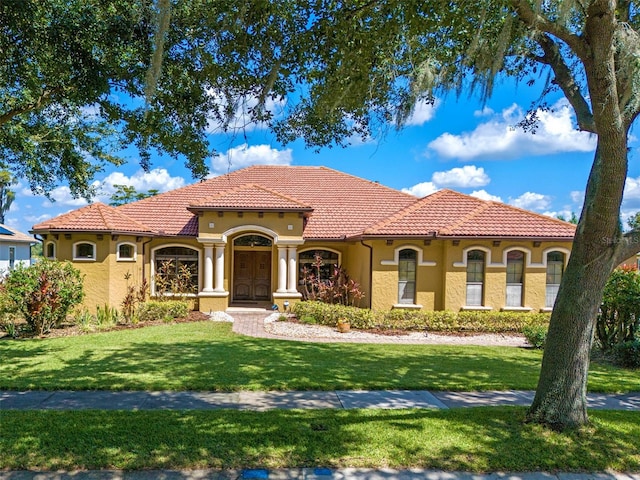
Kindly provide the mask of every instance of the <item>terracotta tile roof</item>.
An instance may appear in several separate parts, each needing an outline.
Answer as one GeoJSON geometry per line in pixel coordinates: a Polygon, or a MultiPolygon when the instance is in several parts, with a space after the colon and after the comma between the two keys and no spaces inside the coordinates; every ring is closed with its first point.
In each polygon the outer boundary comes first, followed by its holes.
{"type": "Polygon", "coordinates": [[[201,210],[232,209],[299,211],[311,211],[303,234],[305,239],[330,239],[358,238],[364,234],[370,236],[424,236],[436,231],[439,236],[531,237],[572,239],[575,226],[568,223],[499,203],[485,201],[449,190],[442,190],[421,199],[364,179],[324,167],[290,166],[253,166],[118,207],[111,207],[97,203],[40,223],[32,228],[39,233],[55,230],[106,231],[133,232],[166,236],[198,236],[198,216],[194,213],[201,210]]]}
{"type": "Polygon", "coordinates": [[[170,235],[198,235],[197,217],[186,208],[227,191],[251,184],[274,192],[304,206],[314,208],[305,228],[304,238],[338,239],[360,235],[366,227],[415,202],[415,197],[367,180],[323,167],[295,166],[252,166],[136,202],[118,207],[120,212],[148,226],[155,231],[170,235]]]}
{"type": "Polygon", "coordinates": [[[98,202],[67,213],[40,223],[34,226],[32,230],[36,232],[45,230],[50,231],[62,230],[71,231],[112,232],[151,233],[151,230],[143,224],[120,213],[116,208],[98,202]]]}
{"type": "Polygon", "coordinates": [[[311,207],[280,193],[256,184],[246,184],[238,187],[226,190],[216,195],[198,200],[191,203],[188,208],[193,211],[212,210],[274,210],[285,211],[289,210],[298,211],[309,211],[313,210],[311,207]]]}
{"type": "Polygon", "coordinates": [[[365,230],[365,235],[378,236],[421,236],[432,232],[438,236],[461,237],[471,236],[488,237],[519,237],[572,239],[575,233],[575,225],[553,218],[521,209],[498,202],[482,200],[450,190],[444,189],[425,197],[388,218],[365,230]]]}

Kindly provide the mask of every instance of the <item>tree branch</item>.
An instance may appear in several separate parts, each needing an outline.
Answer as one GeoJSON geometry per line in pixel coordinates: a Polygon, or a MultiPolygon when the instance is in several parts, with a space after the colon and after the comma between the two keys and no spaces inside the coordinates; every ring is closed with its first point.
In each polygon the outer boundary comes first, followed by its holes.
{"type": "Polygon", "coordinates": [[[582,94],[570,69],[564,60],[560,52],[558,45],[547,34],[539,34],[536,40],[544,52],[544,56],[540,57],[535,57],[537,61],[549,65],[552,69],[555,75],[555,81],[560,87],[576,113],[576,118],[580,129],[587,132],[596,133],[596,128],[590,106],[582,94]]]}
{"type": "Polygon", "coordinates": [[[42,108],[45,104],[49,103],[54,95],[63,91],[63,87],[56,87],[51,89],[44,89],[42,93],[35,102],[26,105],[22,107],[10,110],[7,112],[0,115],[0,125],[7,123],[17,116],[28,112],[42,108]]]}
{"type": "Polygon", "coordinates": [[[633,229],[622,236],[615,250],[615,257],[616,265],[618,265],[624,261],[640,252],[640,229],[633,229]]]}
{"type": "Polygon", "coordinates": [[[529,1],[525,0],[510,0],[513,9],[523,23],[535,31],[545,32],[558,38],[568,45],[581,60],[584,60],[589,51],[588,44],[579,36],[569,31],[558,23],[552,22],[534,11],[529,1]]]}

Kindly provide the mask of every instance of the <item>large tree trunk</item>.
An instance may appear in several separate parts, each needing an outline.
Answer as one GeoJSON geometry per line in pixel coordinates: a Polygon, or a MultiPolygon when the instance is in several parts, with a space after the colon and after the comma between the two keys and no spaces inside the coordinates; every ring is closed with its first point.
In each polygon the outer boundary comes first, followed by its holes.
{"type": "Polygon", "coordinates": [[[588,420],[586,399],[588,370],[596,320],[605,284],[611,272],[616,266],[615,245],[621,238],[619,210],[626,173],[626,139],[616,135],[611,135],[599,143],[587,188],[585,203],[574,241],[571,256],[561,284],[551,318],[536,395],[528,414],[528,420],[546,424],[558,430],[586,424],[588,420]]]}
{"type": "Polygon", "coordinates": [[[614,57],[613,36],[616,24],[614,6],[606,0],[589,3],[584,39],[588,46],[582,53],[598,140],[595,156],[585,194],[585,199],[568,266],[564,275],[551,318],[536,395],[528,414],[528,419],[559,429],[583,425],[588,422],[586,397],[589,362],[597,313],[606,281],[617,262],[616,247],[622,239],[620,220],[620,208],[627,171],[627,141],[628,127],[618,104],[616,72],[614,57]]]}

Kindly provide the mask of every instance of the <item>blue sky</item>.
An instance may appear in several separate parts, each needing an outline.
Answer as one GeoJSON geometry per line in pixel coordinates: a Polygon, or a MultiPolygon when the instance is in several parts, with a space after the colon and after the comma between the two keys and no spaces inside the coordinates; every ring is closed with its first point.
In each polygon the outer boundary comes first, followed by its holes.
{"type": "MultiPolygon", "coordinates": [[[[209,161],[211,176],[255,164],[312,165],[326,166],[423,197],[441,188],[449,188],[481,198],[499,201],[543,214],[571,216],[571,212],[579,213],[595,146],[595,137],[576,130],[572,112],[561,97],[555,100],[553,112],[539,112],[540,122],[536,133],[527,133],[515,126],[523,117],[539,94],[538,88],[505,84],[497,88],[492,98],[483,105],[475,98],[449,96],[437,99],[434,106],[419,104],[407,125],[400,132],[391,127],[383,137],[367,142],[356,140],[347,148],[326,148],[318,152],[305,148],[301,140],[285,146],[277,143],[273,134],[261,128],[254,126],[234,135],[211,134],[211,143],[221,155],[209,161]]],[[[186,185],[194,181],[182,163],[165,156],[155,157],[151,172],[145,173],[140,169],[136,154],[131,152],[125,165],[107,170],[95,179],[101,193],[94,200],[108,203],[115,184],[133,185],[138,191],[156,189],[162,192],[186,185]]],[[[23,180],[16,188],[16,199],[6,217],[6,224],[26,233],[36,223],[88,204],[85,200],[72,198],[67,187],[61,186],[50,193],[55,202],[31,193],[23,180]]],[[[623,220],[640,209],[640,166],[637,152],[638,140],[632,135],[629,172],[622,209],[623,220]]]]}

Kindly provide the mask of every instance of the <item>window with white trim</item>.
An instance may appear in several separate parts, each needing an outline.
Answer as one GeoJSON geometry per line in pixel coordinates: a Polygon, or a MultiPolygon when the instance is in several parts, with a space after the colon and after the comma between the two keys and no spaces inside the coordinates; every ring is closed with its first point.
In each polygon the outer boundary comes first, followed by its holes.
{"type": "Polygon", "coordinates": [[[96,260],[96,248],[94,243],[88,242],[78,242],[73,245],[73,260],[96,260]]]}
{"type": "Polygon", "coordinates": [[[563,273],[565,261],[565,254],[559,251],[552,251],[547,254],[546,286],[545,307],[548,308],[552,308],[556,299],[563,273]]]}
{"type": "Polygon", "coordinates": [[[127,242],[117,244],[117,261],[134,261],[136,258],[137,249],[135,244],[127,242]]]}
{"type": "Polygon", "coordinates": [[[417,252],[412,249],[404,249],[399,252],[398,271],[398,304],[415,304],[416,278],[417,252]]]}
{"type": "Polygon", "coordinates": [[[512,250],[507,253],[506,292],[506,307],[521,307],[523,298],[524,259],[524,252],[517,250],[512,250]]]}
{"type": "Polygon", "coordinates": [[[9,269],[12,270],[15,268],[16,256],[16,247],[14,246],[9,246],[9,269]]]}
{"type": "Polygon", "coordinates": [[[485,251],[479,250],[472,250],[467,253],[467,262],[466,295],[466,306],[483,306],[484,290],[485,251]]]}

